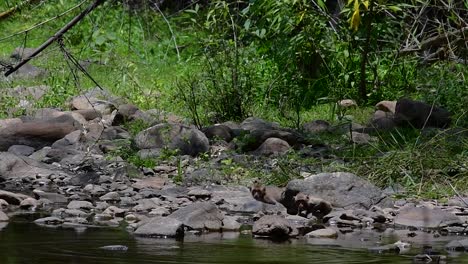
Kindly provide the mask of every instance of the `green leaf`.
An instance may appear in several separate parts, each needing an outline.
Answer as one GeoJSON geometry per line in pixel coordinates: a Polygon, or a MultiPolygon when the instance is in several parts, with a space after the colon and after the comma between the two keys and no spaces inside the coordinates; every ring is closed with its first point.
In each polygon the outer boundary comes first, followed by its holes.
{"type": "Polygon", "coordinates": [[[389,9],[395,12],[401,12],[402,10],[400,7],[396,6],[388,6],[389,9]]]}
{"type": "Polygon", "coordinates": [[[323,0],[317,0],[317,4],[324,10],[327,10],[326,6],[323,0]]]}
{"type": "Polygon", "coordinates": [[[247,19],[244,24],[245,31],[246,29],[248,31],[250,27],[251,21],[250,19],[247,19]]]}

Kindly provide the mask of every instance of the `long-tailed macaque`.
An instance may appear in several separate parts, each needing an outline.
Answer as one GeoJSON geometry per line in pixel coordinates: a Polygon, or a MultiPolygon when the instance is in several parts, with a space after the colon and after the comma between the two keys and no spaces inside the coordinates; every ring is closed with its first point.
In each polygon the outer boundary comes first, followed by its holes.
{"type": "Polygon", "coordinates": [[[331,212],[332,208],[331,204],[327,201],[323,200],[323,199],[307,195],[303,193],[298,193],[294,198],[294,202],[297,209],[297,214],[306,217],[310,214],[319,218],[321,218],[331,212]]]}
{"type": "Polygon", "coordinates": [[[276,204],[281,202],[284,190],[285,189],[274,186],[266,186],[262,185],[259,181],[254,181],[253,185],[250,188],[251,193],[254,199],[255,199],[262,202],[270,204],[276,204]]]}

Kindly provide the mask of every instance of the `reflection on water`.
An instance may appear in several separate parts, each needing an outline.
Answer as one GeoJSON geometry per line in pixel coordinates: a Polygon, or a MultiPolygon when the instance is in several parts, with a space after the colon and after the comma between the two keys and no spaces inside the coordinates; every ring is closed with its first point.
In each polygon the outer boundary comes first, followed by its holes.
{"type": "MultiPolygon", "coordinates": [[[[53,229],[37,226],[26,221],[10,223],[0,231],[0,264],[67,264],[97,264],[164,263],[308,263],[411,263],[413,254],[404,256],[390,254],[382,255],[369,253],[365,248],[344,248],[337,245],[314,245],[305,239],[295,240],[284,243],[275,243],[265,240],[252,239],[249,235],[239,235],[234,233],[220,234],[212,234],[201,236],[188,236],[184,240],[135,238],[123,230],[116,230],[95,228],[77,232],[73,229],[53,229]],[[99,248],[108,245],[127,245],[129,250],[125,252],[107,251],[99,248]]],[[[468,263],[468,258],[465,254],[455,259],[450,259],[448,263],[468,263]]]]}

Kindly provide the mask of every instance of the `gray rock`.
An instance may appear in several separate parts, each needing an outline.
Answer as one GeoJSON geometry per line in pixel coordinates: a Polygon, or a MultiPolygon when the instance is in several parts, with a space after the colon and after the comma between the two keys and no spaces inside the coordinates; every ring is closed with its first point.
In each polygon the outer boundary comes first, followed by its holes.
{"type": "Polygon", "coordinates": [[[161,177],[149,177],[151,178],[138,179],[134,180],[136,181],[133,185],[132,183],[132,187],[138,190],[145,189],[161,189],[166,183],[166,179],[165,179],[161,177]]]}
{"type": "Polygon", "coordinates": [[[294,237],[298,235],[298,231],[295,226],[294,226],[287,220],[284,217],[276,215],[265,215],[255,222],[252,230],[252,234],[258,237],[267,237],[273,239],[286,239],[290,237],[294,237]]]}
{"type": "Polygon", "coordinates": [[[5,209],[9,206],[9,203],[3,199],[0,199],[0,210],[5,209]]]}
{"type": "Polygon", "coordinates": [[[381,101],[375,105],[375,108],[381,111],[390,113],[394,114],[395,112],[397,101],[381,101]]]}
{"type": "MultiPolygon", "coordinates": [[[[36,53],[36,48],[18,47],[17,47],[9,57],[17,60],[21,60],[30,57],[35,51],[36,53]]],[[[36,57],[40,55],[39,53],[36,57]]]]}
{"type": "Polygon", "coordinates": [[[223,141],[230,142],[233,138],[233,134],[232,130],[228,126],[222,125],[213,125],[215,126],[210,126],[202,129],[202,131],[207,137],[207,138],[211,140],[218,139],[225,140],[223,141]]]}
{"type": "Polygon", "coordinates": [[[9,221],[9,217],[2,211],[0,211],[0,222],[5,222],[9,221]]]}
{"type": "Polygon", "coordinates": [[[303,124],[303,130],[307,133],[315,134],[319,133],[326,132],[330,126],[330,125],[327,121],[321,120],[313,120],[315,121],[308,122],[303,124]]]}
{"type": "Polygon", "coordinates": [[[22,201],[30,197],[26,195],[0,190],[0,199],[4,200],[5,201],[9,204],[14,205],[20,205],[22,201]]]}
{"type": "Polygon", "coordinates": [[[244,130],[250,130],[248,131],[259,130],[275,130],[280,128],[279,124],[277,123],[268,122],[262,119],[254,117],[250,117],[246,119],[240,124],[240,128],[244,130]]]}
{"type": "Polygon", "coordinates": [[[18,156],[12,153],[6,152],[0,152],[0,177],[7,178],[35,178],[38,174],[42,175],[46,175],[59,174],[63,172],[57,170],[46,164],[42,163],[30,158],[22,156],[18,156]]]}
{"type": "Polygon", "coordinates": [[[452,225],[458,225],[462,224],[461,220],[455,215],[449,212],[436,208],[406,206],[401,209],[397,215],[394,220],[395,225],[403,226],[408,227],[431,228],[441,228],[446,227],[452,225]]]}
{"type": "Polygon", "coordinates": [[[23,145],[13,145],[8,148],[8,152],[12,153],[19,156],[28,156],[34,153],[35,149],[29,146],[23,145]]]}
{"type": "Polygon", "coordinates": [[[53,203],[68,203],[68,199],[64,195],[56,193],[52,193],[46,192],[39,190],[35,189],[37,190],[33,190],[33,192],[35,196],[36,199],[46,199],[53,203]]]}
{"type": "Polygon", "coordinates": [[[92,203],[87,201],[71,201],[67,206],[68,209],[80,209],[89,210],[94,209],[94,207],[92,203]]]}
{"type": "Polygon", "coordinates": [[[460,251],[464,252],[468,251],[468,239],[464,239],[462,240],[455,240],[448,243],[445,247],[448,251],[460,251]]]}
{"type": "Polygon", "coordinates": [[[27,198],[20,202],[20,208],[25,209],[35,210],[38,207],[39,203],[36,199],[32,198],[27,198]]]}
{"type": "Polygon", "coordinates": [[[150,211],[150,210],[158,208],[162,205],[161,202],[162,201],[158,198],[151,198],[149,199],[142,199],[137,201],[138,205],[134,206],[132,209],[133,211],[140,212],[150,211]]]}
{"type": "Polygon", "coordinates": [[[326,228],[324,229],[320,229],[312,231],[306,234],[306,237],[313,238],[337,238],[338,236],[338,232],[334,229],[330,228],[326,228]]]}
{"type": "Polygon", "coordinates": [[[37,219],[33,222],[40,225],[59,225],[63,223],[64,221],[62,219],[55,217],[47,217],[43,218],[37,219]]]}
{"type": "Polygon", "coordinates": [[[143,149],[151,149],[155,148],[159,149],[164,148],[168,148],[174,150],[179,150],[181,155],[188,155],[195,156],[201,153],[209,151],[209,142],[207,137],[202,132],[197,129],[177,124],[166,124],[160,124],[149,128],[137,134],[135,138],[135,142],[138,148],[143,149]]]}
{"type": "Polygon", "coordinates": [[[37,67],[27,63],[24,65],[11,75],[7,78],[16,80],[19,79],[31,79],[43,76],[46,74],[46,70],[37,67]]]}
{"type": "Polygon", "coordinates": [[[192,229],[201,230],[220,231],[222,228],[222,223],[224,216],[214,203],[210,202],[200,202],[189,205],[174,212],[167,217],[176,219],[182,222],[186,226],[192,229]]]}
{"type": "Polygon", "coordinates": [[[136,236],[153,237],[173,237],[177,238],[179,237],[183,237],[184,233],[183,227],[184,227],[183,223],[177,219],[166,217],[154,217],[147,222],[136,229],[134,233],[136,236]]]}
{"type": "Polygon", "coordinates": [[[98,248],[101,249],[111,251],[127,251],[128,249],[128,247],[123,245],[107,245],[109,246],[105,246],[98,248]]]}
{"type": "Polygon", "coordinates": [[[119,208],[115,206],[109,206],[108,208],[104,210],[103,214],[108,214],[112,216],[113,217],[124,217],[127,210],[119,208]]]}
{"type": "Polygon", "coordinates": [[[353,143],[360,144],[369,144],[372,140],[371,136],[367,134],[353,131],[351,134],[351,138],[353,143]]]}
{"type": "Polygon", "coordinates": [[[285,153],[289,150],[291,149],[290,145],[285,141],[281,139],[272,137],[267,139],[262,143],[258,149],[254,151],[255,154],[260,155],[266,156],[275,155],[280,155],[285,153]]]}
{"type": "Polygon", "coordinates": [[[297,146],[298,144],[305,143],[304,138],[298,133],[293,131],[273,130],[260,130],[256,129],[258,130],[253,130],[249,133],[245,135],[240,145],[243,151],[252,151],[257,149],[269,138],[277,138],[285,141],[291,146],[297,146]]]}
{"type": "Polygon", "coordinates": [[[120,199],[120,195],[116,192],[110,192],[104,195],[99,198],[102,201],[119,201],[120,199]]]}
{"type": "Polygon", "coordinates": [[[225,216],[223,220],[222,232],[223,231],[239,231],[241,225],[238,220],[239,218],[240,217],[232,216],[225,216]]]}
{"type": "Polygon", "coordinates": [[[292,206],[294,196],[299,192],[321,198],[331,203],[334,207],[351,208],[361,208],[368,209],[374,205],[380,205],[383,207],[387,207],[392,204],[391,199],[386,196],[379,188],[367,181],[351,173],[337,172],[333,173],[322,173],[310,176],[303,180],[293,180],[288,183],[286,191],[284,204],[288,207],[292,206]]]}

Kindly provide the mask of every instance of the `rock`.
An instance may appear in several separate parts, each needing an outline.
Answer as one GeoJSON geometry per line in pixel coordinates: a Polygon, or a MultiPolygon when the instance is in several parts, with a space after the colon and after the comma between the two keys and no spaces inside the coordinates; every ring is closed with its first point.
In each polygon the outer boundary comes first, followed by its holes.
{"type": "Polygon", "coordinates": [[[134,206],[132,209],[133,211],[140,212],[150,211],[150,210],[158,208],[162,205],[162,201],[158,198],[152,198],[148,199],[142,199],[137,201],[138,205],[134,206]]]}
{"type": "Polygon", "coordinates": [[[225,140],[223,141],[230,142],[233,138],[233,134],[232,130],[228,126],[222,125],[213,125],[215,126],[210,126],[202,129],[201,131],[205,134],[207,138],[211,140],[218,139],[225,140]]]}
{"type": "Polygon", "coordinates": [[[34,211],[38,206],[38,204],[39,204],[37,200],[33,198],[27,198],[20,202],[20,208],[25,209],[29,209],[34,211]]]}
{"type": "Polygon", "coordinates": [[[39,190],[35,189],[37,190],[33,190],[34,195],[36,199],[46,199],[53,203],[68,203],[68,199],[63,195],[55,193],[44,192],[44,191],[39,190]]]}
{"type": "Polygon", "coordinates": [[[399,126],[406,126],[408,125],[420,129],[424,127],[432,127],[445,128],[449,126],[451,122],[451,118],[450,114],[447,110],[427,104],[423,102],[415,101],[408,99],[401,99],[397,101],[396,106],[394,119],[395,123],[399,126]]]}
{"type": "Polygon", "coordinates": [[[9,204],[14,205],[20,205],[22,201],[30,197],[26,195],[14,193],[6,191],[0,190],[0,199],[4,200],[5,201],[9,204]]]}
{"type": "Polygon", "coordinates": [[[350,99],[343,99],[338,102],[338,105],[343,108],[357,107],[357,103],[354,100],[350,99]]]}
{"type": "Polygon", "coordinates": [[[59,225],[63,223],[65,221],[61,219],[56,217],[46,217],[44,218],[37,219],[33,222],[40,225],[59,225]]]}
{"type": "MultiPolygon", "coordinates": [[[[17,47],[9,57],[18,60],[22,60],[26,58],[29,58],[36,50],[35,48],[17,47]]],[[[36,57],[40,55],[39,53],[36,57]]]]}
{"type": "Polygon", "coordinates": [[[120,195],[116,192],[110,192],[100,197],[99,200],[104,201],[119,201],[120,199],[120,195]]]}
{"type": "Polygon", "coordinates": [[[225,216],[223,220],[222,232],[223,231],[239,231],[241,225],[238,221],[238,217],[232,216],[225,216]]]}
{"type": "Polygon", "coordinates": [[[446,250],[451,251],[458,251],[467,252],[468,250],[468,239],[465,239],[461,240],[455,240],[450,242],[445,246],[446,250]]]}
{"type": "Polygon", "coordinates": [[[272,137],[265,140],[262,144],[258,149],[254,151],[255,154],[260,155],[266,156],[275,155],[280,155],[285,153],[289,150],[291,149],[290,145],[285,141],[281,139],[272,137]]]}
{"type": "Polygon", "coordinates": [[[96,97],[92,96],[83,95],[79,95],[79,96],[74,97],[71,102],[72,109],[77,110],[94,110],[98,111],[101,115],[106,115],[112,113],[112,112],[115,108],[114,104],[110,102],[105,99],[100,99],[96,97]]]}
{"type": "Polygon", "coordinates": [[[251,233],[257,237],[267,237],[273,239],[280,239],[278,240],[286,239],[290,237],[294,237],[298,235],[297,229],[292,225],[284,217],[276,215],[265,215],[255,222],[251,233]]]}
{"type": "MultiPolygon", "coordinates": [[[[240,124],[240,128],[244,130],[252,131],[257,130],[275,130],[280,129],[280,127],[278,123],[276,123],[268,122],[262,119],[254,117],[250,117],[246,119],[240,124]]],[[[230,125],[224,124],[228,126],[230,125]]]]}
{"type": "Polygon", "coordinates": [[[8,152],[12,153],[19,156],[28,156],[34,153],[35,149],[29,146],[23,145],[13,145],[8,148],[8,152]]]}
{"type": "Polygon", "coordinates": [[[12,79],[31,79],[43,76],[47,73],[46,72],[45,70],[32,65],[28,63],[26,63],[20,68],[7,78],[12,79]]]}
{"type": "Polygon", "coordinates": [[[64,137],[71,132],[77,129],[73,124],[62,122],[58,122],[59,120],[54,121],[34,121],[23,123],[18,123],[3,127],[0,128],[0,151],[6,151],[11,145],[26,145],[38,149],[47,146],[49,146],[56,141],[64,137]]]}
{"type": "Polygon", "coordinates": [[[450,206],[456,206],[461,207],[468,208],[468,197],[456,197],[448,200],[447,204],[450,206]]]}
{"type": "Polygon", "coordinates": [[[136,106],[131,104],[123,104],[118,106],[118,113],[123,116],[124,120],[131,120],[133,119],[133,115],[140,109],[136,106]]]}
{"type": "Polygon", "coordinates": [[[207,199],[211,198],[212,193],[210,190],[204,189],[200,187],[196,187],[191,189],[190,190],[187,194],[188,196],[192,196],[196,198],[197,199],[207,199]]]}
{"type": "Polygon", "coordinates": [[[377,110],[373,115],[370,123],[373,128],[375,128],[385,130],[390,130],[394,128],[395,127],[395,123],[393,119],[394,117],[392,113],[388,112],[384,112],[380,110],[377,110]]]}
{"type": "Polygon", "coordinates": [[[98,248],[101,249],[111,251],[127,251],[128,249],[128,247],[123,245],[107,245],[109,246],[105,246],[98,248]]]}
{"type": "Polygon", "coordinates": [[[176,219],[167,217],[154,217],[147,222],[136,229],[134,233],[136,236],[151,237],[174,237],[176,238],[183,237],[184,233],[183,226],[184,226],[182,222],[176,219]]]}
{"type": "Polygon", "coordinates": [[[326,132],[330,126],[330,125],[327,121],[321,120],[313,120],[315,121],[308,122],[303,124],[303,128],[304,132],[314,134],[319,133],[326,132]]]}
{"type": "Polygon", "coordinates": [[[338,236],[338,235],[337,231],[331,228],[326,228],[324,229],[320,229],[312,231],[306,234],[306,237],[313,238],[337,238],[338,236]]]}
{"type": "Polygon", "coordinates": [[[395,112],[397,101],[381,101],[375,105],[375,108],[379,110],[384,112],[388,112],[392,114],[395,114],[395,112]]]}
{"type": "Polygon", "coordinates": [[[80,209],[89,210],[94,209],[94,207],[92,203],[87,201],[71,201],[67,206],[68,209],[80,209]]]}
{"type": "Polygon", "coordinates": [[[296,132],[292,132],[279,130],[256,130],[250,131],[250,133],[245,135],[240,144],[242,151],[252,151],[257,149],[269,138],[277,138],[285,141],[291,146],[297,146],[297,145],[305,142],[304,138],[300,134],[296,132]]]}
{"type": "Polygon", "coordinates": [[[387,205],[392,205],[391,199],[386,196],[379,188],[367,181],[351,173],[336,172],[334,173],[322,173],[310,176],[302,180],[293,180],[288,183],[285,193],[284,203],[288,208],[293,206],[293,197],[299,192],[320,198],[330,202],[334,207],[351,208],[361,208],[368,209],[374,205],[380,205],[383,207],[387,207],[387,205]]]}
{"type": "Polygon", "coordinates": [[[166,216],[170,215],[170,211],[167,208],[163,207],[158,207],[153,209],[149,212],[149,216],[153,217],[156,216],[166,216]]]}
{"type": "Polygon", "coordinates": [[[214,203],[210,202],[199,202],[187,206],[183,208],[179,209],[167,217],[176,219],[180,221],[186,226],[192,229],[198,230],[202,230],[219,231],[222,229],[222,223],[224,216],[214,203]]]}
{"type": "Polygon", "coordinates": [[[369,144],[372,140],[370,136],[370,135],[364,133],[354,132],[353,130],[352,135],[352,142],[358,144],[369,144]]]}
{"type": "Polygon", "coordinates": [[[9,217],[2,211],[0,211],[0,222],[5,222],[9,221],[9,217]]]}
{"type": "Polygon", "coordinates": [[[88,193],[93,196],[100,196],[107,192],[106,191],[106,190],[99,185],[92,184],[88,184],[83,188],[83,192],[86,193],[88,193]]]}
{"type": "Polygon", "coordinates": [[[109,206],[108,208],[104,210],[103,214],[108,214],[113,217],[124,217],[127,210],[119,208],[115,206],[109,206]]]}
{"type": "Polygon", "coordinates": [[[155,189],[159,190],[160,189],[165,185],[166,181],[166,180],[160,177],[149,177],[151,178],[137,179],[136,182],[132,184],[132,187],[138,190],[145,189],[155,189]]]}
{"type": "Polygon", "coordinates": [[[159,124],[142,131],[135,136],[135,143],[139,149],[166,148],[166,147],[173,150],[179,150],[181,155],[188,155],[195,156],[201,153],[207,152],[209,149],[209,142],[207,137],[202,132],[197,129],[177,124],[159,124]]]}
{"type": "Polygon", "coordinates": [[[426,228],[441,228],[446,227],[452,225],[459,225],[463,222],[456,216],[450,212],[444,211],[438,208],[417,207],[411,206],[406,206],[401,209],[397,215],[394,220],[395,225],[403,226],[407,227],[426,228]]]}
{"type": "Polygon", "coordinates": [[[0,199],[0,210],[5,209],[9,206],[9,203],[3,199],[0,199]]]}

